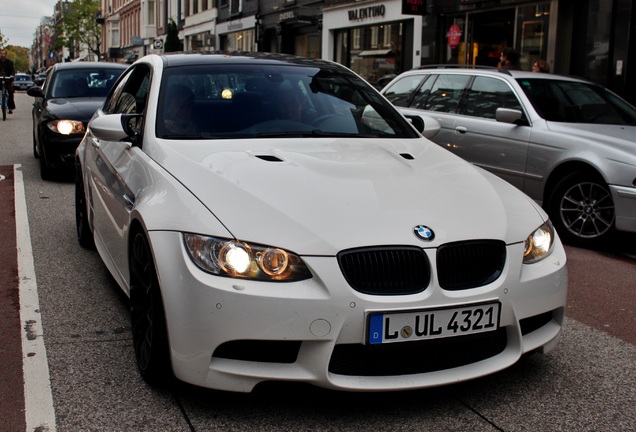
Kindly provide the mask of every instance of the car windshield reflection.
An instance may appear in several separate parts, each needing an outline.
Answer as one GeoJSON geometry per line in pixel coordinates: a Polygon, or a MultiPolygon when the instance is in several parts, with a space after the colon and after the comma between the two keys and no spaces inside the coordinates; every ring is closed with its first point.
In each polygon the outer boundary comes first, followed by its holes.
{"type": "Polygon", "coordinates": [[[238,138],[340,136],[363,137],[389,137],[400,138],[417,136],[409,125],[390,108],[383,99],[354,74],[346,75],[318,68],[279,66],[264,66],[256,70],[252,66],[235,65],[215,68],[191,66],[169,68],[163,77],[158,111],[157,136],[166,139],[225,139],[238,138]],[[363,114],[370,111],[374,113],[373,120],[363,114]]]}

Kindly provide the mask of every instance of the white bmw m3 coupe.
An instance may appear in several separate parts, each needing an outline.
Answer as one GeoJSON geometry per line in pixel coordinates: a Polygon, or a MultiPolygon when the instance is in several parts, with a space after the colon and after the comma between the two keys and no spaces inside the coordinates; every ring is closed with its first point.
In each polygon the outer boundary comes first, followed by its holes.
{"type": "Polygon", "coordinates": [[[264,53],[150,55],[138,60],[124,72],[88,125],[87,132],[76,153],[76,215],[79,243],[88,248],[94,247],[130,301],[132,334],[138,369],[148,384],[159,385],[173,379],[213,389],[248,392],[261,382],[277,380],[304,382],[327,388],[351,391],[383,391],[425,388],[477,378],[510,367],[528,352],[548,352],[558,343],[564,317],[567,283],[566,255],[547,215],[536,203],[514,187],[424,138],[428,119],[404,117],[368,83],[343,66],[327,61],[264,53]]]}

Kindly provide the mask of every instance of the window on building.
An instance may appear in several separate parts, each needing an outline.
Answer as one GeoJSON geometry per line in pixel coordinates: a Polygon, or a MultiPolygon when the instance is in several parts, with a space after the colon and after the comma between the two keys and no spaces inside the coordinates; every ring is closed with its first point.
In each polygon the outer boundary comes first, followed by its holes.
{"type": "Polygon", "coordinates": [[[111,33],[111,46],[114,47],[119,47],[120,45],[119,21],[113,21],[110,23],[111,33]]]}
{"type": "Polygon", "coordinates": [[[155,1],[153,0],[148,0],[147,5],[147,21],[148,25],[155,25],[155,1]]]}

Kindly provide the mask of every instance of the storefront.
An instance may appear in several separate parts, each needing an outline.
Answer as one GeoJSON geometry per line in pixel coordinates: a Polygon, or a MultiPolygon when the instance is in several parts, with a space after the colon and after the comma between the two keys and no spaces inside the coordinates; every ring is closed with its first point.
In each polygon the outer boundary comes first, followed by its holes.
{"type": "Polygon", "coordinates": [[[275,9],[272,13],[263,14],[260,20],[259,51],[274,52],[303,56],[313,58],[321,58],[320,35],[322,23],[321,11],[319,7],[303,6],[288,6],[281,9],[275,9]]]}
{"type": "Polygon", "coordinates": [[[216,31],[219,38],[218,45],[219,49],[225,51],[256,51],[256,16],[248,16],[239,19],[224,22],[216,24],[216,31]]]}
{"type": "Polygon", "coordinates": [[[471,0],[440,1],[440,10],[436,11],[440,15],[439,30],[441,36],[438,62],[443,63],[491,66],[498,66],[500,54],[504,48],[513,48],[519,53],[521,70],[531,70],[533,62],[540,59],[547,60],[550,66],[554,66],[555,33],[553,29],[556,24],[556,2],[497,1],[495,7],[486,7],[494,3],[471,0]]]}
{"type": "Polygon", "coordinates": [[[322,40],[323,58],[330,59],[347,66],[371,83],[386,75],[398,74],[419,65],[421,60],[422,17],[418,15],[406,15],[402,13],[402,0],[390,0],[381,2],[353,3],[326,8],[323,12],[323,29],[322,40]]]}

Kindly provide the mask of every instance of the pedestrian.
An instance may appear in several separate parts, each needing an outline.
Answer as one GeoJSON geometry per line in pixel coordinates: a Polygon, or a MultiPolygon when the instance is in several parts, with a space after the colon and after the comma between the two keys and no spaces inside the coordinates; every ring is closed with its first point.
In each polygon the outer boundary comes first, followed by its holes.
{"type": "Polygon", "coordinates": [[[549,73],[550,70],[549,65],[545,60],[539,60],[535,61],[532,68],[532,72],[539,73],[549,73]]]}
{"type": "MultiPolygon", "coordinates": [[[[0,51],[0,76],[11,77],[15,76],[15,71],[13,62],[7,58],[7,52],[5,48],[0,51]]],[[[5,84],[8,94],[8,113],[12,114],[15,108],[14,95],[13,81],[5,81],[5,84]]]]}
{"type": "Polygon", "coordinates": [[[508,70],[520,70],[519,63],[519,55],[514,48],[505,48],[501,53],[499,67],[508,70]]]}

